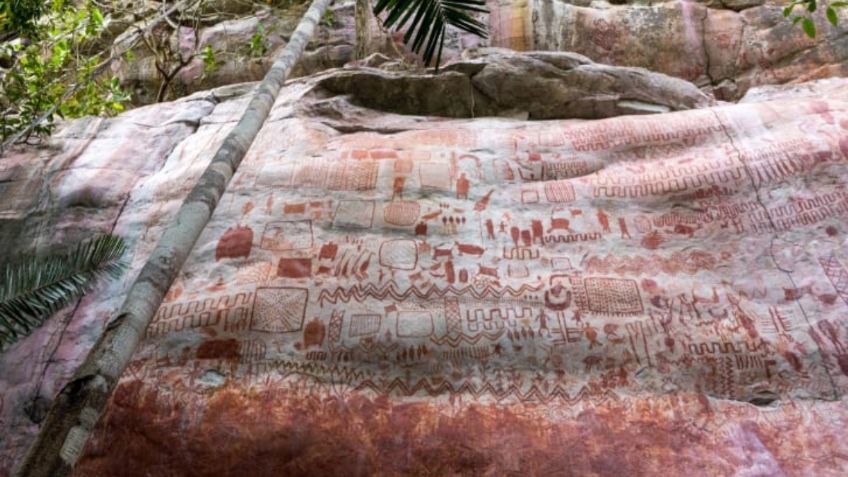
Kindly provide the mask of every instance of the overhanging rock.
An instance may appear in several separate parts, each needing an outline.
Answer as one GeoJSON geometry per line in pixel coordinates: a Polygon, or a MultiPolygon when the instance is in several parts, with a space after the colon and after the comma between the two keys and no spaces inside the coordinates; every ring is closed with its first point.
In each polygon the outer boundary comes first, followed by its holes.
{"type": "Polygon", "coordinates": [[[502,49],[482,49],[466,55],[467,59],[445,65],[443,74],[418,74],[374,68],[363,68],[332,72],[318,83],[333,94],[350,95],[355,103],[368,107],[397,113],[454,117],[519,116],[532,119],[603,118],[626,114],[655,113],[689,109],[711,105],[714,101],[689,82],[639,68],[608,66],[594,63],[586,57],[572,53],[542,52],[519,53],[502,49]]]}

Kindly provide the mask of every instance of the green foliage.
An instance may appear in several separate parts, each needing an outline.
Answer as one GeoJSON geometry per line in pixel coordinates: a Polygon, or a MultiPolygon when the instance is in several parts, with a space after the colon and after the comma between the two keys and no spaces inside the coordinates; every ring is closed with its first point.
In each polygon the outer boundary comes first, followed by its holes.
{"type": "Polygon", "coordinates": [[[252,57],[257,58],[263,57],[269,50],[270,46],[270,42],[267,37],[267,34],[271,33],[274,27],[269,28],[267,31],[262,24],[258,24],[256,31],[252,36],[248,44],[249,55],[252,57]]]}
{"type": "Polygon", "coordinates": [[[838,22],[838,20],[836,12],[833,6],[829,6],[826,10],[826,16],[828,20],[833,26],[837,26],[838,22]]]}
{"type": "Polygon", "coordinates": [[[4,0],[0,5],[0,33],[9,33],[14,32],[27,33],[32,32],[35,27],[35,22],[41,15],[45,1],[41,0],[4,0]]]}
{"type": "Polygon", "coordinates": [[[224,62],[222,60],[218,60],[216,54],[215,50],[210,45],[206,45],[201,51],[200,56],[203,61],[203,77],[213,74],[224,62]]]}
{"type": "Polygon", "coordinates": [[[31,135],[49,134],[53,130],[55,117],[72,118],[88,115],[107,115],[123,111],[123,106],[130,98],[115,79],[98,75],[98,68],[103,60],[103,53],[90,53],[90,45],[104,32],[108,22],[100,9],[91,2],[81,5],[67,4],[61,0],[44,4],[45,12],[32,25],[25,35],[0,45],[0,61],[10,65],[0,80],[0,138],[4,143],[11,137],[35,125],[21,140],[28,140],[31,135]]]}
{"type": "Polygon", "coordinates": [[[809,18],[804,18],[801,23],[804,31],[810,38],[815,38],[816,32],[815,23],[809,18]]]}
{"type": "Polygon", "coordinates": [[[440,63],[446,27],[451,26],[483,38],[487,37],[486,25],[472,16],[477,13],[488,13],[485,0],[379,0],[372,11],[378,16],[384,12],[388,12],[383,22],[384,26],[398,30],[409,24],[403,39],[405,44],[411,44],[412,52],[419,53],[423,49],[423,58],[426,65],[435,57],[436,71],[440,63]]]}
{"type": "Polygon", "coordinates": [[[326,26],[331,27],[335,26],[335,14],[332,8],[328,8],[324,11],[322,20],[326,26]]]}
{"type": "MultiPolygon", "coordinates": [[[[818,0],[794,0],[782,10],[783,16],[787,18],[791,18],[793,25],[801,24],[801,27],[808,37],[814,38],[817,32],[815,23],[810,15],[818,10],[819,5],[818,0]],[[796,10],[796,7],[800,7],[801,14],[793,16],[796,10]]],[[[837,9],[848,7],[848,1],[842,0],[830,2],[825,9],[825,18],[834,26],[838,26],[838,18],[837,9]]]]}
{"type": "Polygon", "coordinates": [[[0,350],[30,333],[52,315],[90,290],[99,277],[118,278],[126,266],[120,260],[127,248],[121,236],[103,235],[81,243],[65,254],[43,257],[28,257],[16,265],[7,266],[3,272],[0,287],[0,350]]]}

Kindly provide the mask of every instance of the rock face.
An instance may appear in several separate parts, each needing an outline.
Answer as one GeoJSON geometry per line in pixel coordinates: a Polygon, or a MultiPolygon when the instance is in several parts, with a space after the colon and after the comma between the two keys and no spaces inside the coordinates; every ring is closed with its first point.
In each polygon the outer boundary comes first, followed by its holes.
{"type": "MultiPolygon", "coordinates": [[[[142,42],[132,49],[132,54],[115,62],[112,68],[124,86],[133,92],[133,101],[140,104],[148,104],[156,101],[156,94],[162,82],[162,75],[157,67],[177,72],[170,84],[172,97],[227,84],[261,80],[271,65],[274,55],[287,43],[307,5],[296,4],[285,10],[264,8],[252,12],[252,5],[236,4],[240,7],[224,8],[226,19],[204,26],[192,27],[182,26],[177,34],[155,46],[160,52],[158,56],[149,49],[152,42],[142,42]],[[180,68],[176,58],[163,62],[163,51],[184,60],[186,64],[180,68]],[[212,57],[207,57],[202,53],[208,47],[212,52],[212,57]]],[[[353,59],[354,32],[353,27],[353,2],[347,2],[333,8],[332,13],[321,24],[306,53],[293,74],[299,76],[339,66],[353,59]]],[[[114,41],[118,49],[133,36],[134,30],[129,29],[114,41]]],[[[223,2],[209,2],[214,6],[223,2]]]]}
{"type": "Polygon", "coordinates": [[[807,81],[811,79],[848,74],[848,35],[845,27],[848,15],[842,10],[840,28],[831,27],[821,11],[815,17],[819,33],[815,40],[807,38],[800,29],[785,20],[781,13],[783,2],[757,0],[698,2],[694,1],[626,2],[592,2],[581,0],[525,0],[497,5],[494,45],[526,49],[575,51],[598,62],[626,66],[639,66],[688,80],[715,92],[720,99],[737,99],[754,85],[807,81]],[[504,30],[504,24],[512,25],[512,29],[504,30]]]}
{"type": "MultiPolygon", "coordinates": [[[[449,29],[443,57],[457,59],[463,49],[479,46],[507,47],[516,50],[568,51],[581,54],[596,62],[618,66],[641,67],[690,81],[723,100],[738,100],[751,87],[766,84],[809,81],[813,79],[848,75],[848,13],[841,9],[841,28],[830,27],[821,10],[816,17],[818,34],[815,40],[807,38],[799,27],[792,25],[780,14],[785,2],[759,0],[627,2],[576,0],[492,0],[487,3],[491,13],[482,19],[489,24],[490,40],[482,40],[449,29]]],[[[184,26],[167,47],[188,62],[172,80],[172,94],[185,94],[217,86],[260,79],[269,66],[274,53],[286,43],[304,6],[254,10],[250,3],[209,1],[211,9],[228,14],[220,21],[195,27],[184,26]],[[207,46],[215,51],[215,61],[221,63],[213,68],[205,68],[202,52],[207,46]]],[[[294,75],[306,75],[351,62],[354,44],[353,0],[338,1],[320,29],[294,75]]],[[[134,101],[143,104],[153,102],[162,80],[153,55],[145,45],[138,45],[131,60],[119,60],[113,68],[123,84],[134,92],[134,101]]],[[[374,22],[372,29],[374,51],[415,61],[397,36],[384,31],[374,22]]]]}
{"type": "MultiPolygon", "coordinates": [[[[741,104],[716,106],[685,82],[648,72],[595,65],[579,55],[489,53],[451,65],[438,77],[363,68],[335,71],[294,81],[284,91],[149,329],[78,467],[79,476],[380,475],[780,475],[843,475],[848,377],[848,257],[844,250],[848,209],[848,81],[843,79],[756,90],[741,104]],[[454,81],[488,101],[455,111],[431,110],[453,118],[404,115],[376,108],[366,87],[387,92],[401,84],[419,105],[446,104],[454,81]],[[538,121],[477,116],[494,111],[533,117],[617,116],[623,98],[680,111],[654,115],[538,121]],[[558,108],[571,88],[584,88],[597,74],[596,107],[558,108]],[[529,93],[547,87],[552,101],[529,93]]],[[[46,146],[0,160],[0,263],[30,249],[78,239],[95,231],[114,231],[131,243],[130,270],[123,280],[107,283],[0,356],[0,475],[8,475],[28,445],[55,391],[85,356],[174,212],[243,108],[247,85],[200,93],[176,102],[140,108],[113,119],[72,121],[46,146]]]]}
{"type": "Polygon", "coordinates": [[[358,104],[372,108],[404,114],[418,114],[457,117],[496,116],[520,116],[533,119],[549,119],[570,118],[597,119],[631,113],[654,113],[696,108],[713,104],[713,100],[688,82],[638,68],[627,68],[596,64],[579,54],[540,52],[520,54],[508,50],[484,49],[467,54],[468,59],[448,65],[444,69],[447,73],[438,76],[385,71],[380,69],[366,68],[334,73],[319,82],[332,94],[348,95],[358,104]]]}

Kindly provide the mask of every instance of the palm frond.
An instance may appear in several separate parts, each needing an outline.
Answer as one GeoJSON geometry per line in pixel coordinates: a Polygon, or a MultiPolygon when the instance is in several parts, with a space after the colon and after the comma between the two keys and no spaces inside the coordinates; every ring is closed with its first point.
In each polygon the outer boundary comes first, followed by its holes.
{"type": "Polygon", "coordinates": [[[29,257],[17,264],[7,266],[0,278],[0,350],[31,332],[53,314],[91,289],[98,278],[102,276],[118,278],[126,265],[120,260],[127,248],[123,238],[112,235],[102,235],[81,243],[65,254],[43,257],[29,257]]]}
{"type": "Polygon", "coordinates": [[[382,24],[388,28],[400,29],[409,23],[403,42],[411,46],[412,52],[419,53],[424,49],[423,56],[425,64],[429,64],[435,54],[437,71],[440,62],[446,27],[451,26],[483,38],[488,36],[486,26],[471,15],[475,13],[489,13],[485,6],[485,0],[379,0],[374,8],[374,14],[379,15],[385,11],[389,12],[382,24]]]}

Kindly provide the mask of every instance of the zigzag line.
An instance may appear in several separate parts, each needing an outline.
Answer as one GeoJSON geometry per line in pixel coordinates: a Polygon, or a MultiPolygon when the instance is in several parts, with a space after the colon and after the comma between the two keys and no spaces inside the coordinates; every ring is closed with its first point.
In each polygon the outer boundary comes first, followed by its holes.
{"type": "Polygon", "coordinates": [[[572,396],[558,385],[554,386],[552,390],[545,392],[534,384],[526,392],[522,392],[517,386],[513,385],[500,390],[496,389],[491,383],[487,382],[481,386],[477,386],[467,381],[457,387],[446,381],[434,386],[424,379],[420,380],[411,387],[398,378],[382,385],[366,379],[356,387],[357,391],[367,389],[379,394],[385,395],[398,391],[401,396],[413,396],[422,391],[432,397],[442,395],[447,393],[451,395],[468,394],[477,400],[486,394],[499,402],[508,399],[517,399],[523,402],[540,402],[546,404],[558,399],[568,404],[573,405],[585,399],[596,398],[600,403],[608,400],[617,401],[618,397],[613,391],[607,390],[600,394],[589,393],[584,385],[576,395],[572,396]]]}
{"type": "Polygon", "coordinates": [[[548,404],[556,400],[572,405],[587,399],[601,403],[608,401],[619,401],[618,397],[611,389],[600,393],[589,392],[585,385],[573,397],[558,384],[548,391],[544,391],[535,384],[523,391],[515,384],[499,389],[489,382],[478,385],[465,380],[459,387],[445,380],[434,386],[427,378],[418,380],[414,385],[410,386],[400,378],[378,383],[370,379],[363,379],[366,373],[338,366],[327,366],[317,363],[308,363],[283,360],[276,360],[251,364],[262,365],[278,370],[286,370],[280,374],[283,379],[293,375],[301,375],[316,379],[319,383],[323,382],[321,374],[340,373],[345,383],[353,385],[353,381],[361,381],[353,387],[355,391],[369,390],[379,395],[388,395],[393,394],[407,397],[411,397],[423,392],[432,397],[448,394],[452,395],[467,394],[478,400],[484,396],[489,396],[499,402],[511,399],[516,399],[522,402],[536,402],[548,404]]]}
{"type": "Polygon", "coordinates": [[[432,337],[429,339],[434,343],[438,345],[448,344],[455,347],[463,343],[476,344],[483,338],[493,341],[497,341],[506,332],[505,328],[493,333],[488,333],[484,332],[472,337],[463,333],[454,336],[448,335],[440,338],[432,337]]]}
{"type": "Polygon", "coordinates": [[[251,363],[251,365],[264,366],[277,370],[285,370],[284,377],[293,374],[299,374],[319,378],[331,374],[339,374],[347,382],[358,381],[364,379],[367,375],[365,372],[349,368],[336,365],[330,366],[315,362],[309,362],[282,360],[267,361],[251,363]]]}
{"type": "Polygon", "coordinates": [[[490,286],[478,290],[471,285],[458,288],[451,285],[445,288],[441,289],[434,285],[423,289],[413,286],[402,292],[398,290],[394,283],[390,282],[381,288],[371,283],[363,286],[357,284],[346,290],[340,287],[333,291],[323,289],[320,293],[318,299],[319,304],[323,305],[325,301],[336,305],[339,301],[347,303],[352,299],[361,302],[368,298],[375,298],[383,300],[389,297],[396,301],[403,301],[413,295],[420,299],[432,298],[432,294],[438,298],[442,298],[448,295],[462,295],[469,294],[476,299],[493,298],[502,298],[507,295],[516,298],[529,291],[534,292],[540,291],[543,285],[523,285],[517,289],[508,286],[500,289],[490,286]]]}
{"type": "Polygon", "coordinates": [[[333,352],[341,351],[344,352],[350,352],[359,350],[366,353],[392,353],[401,346],[395,342],[388,344],[384,344],[381,342],[373,341],[366,345],[363,341],[353,346],[346,346],[342,344],[335,345],[331,344],[329,349],[333,352]]]}

